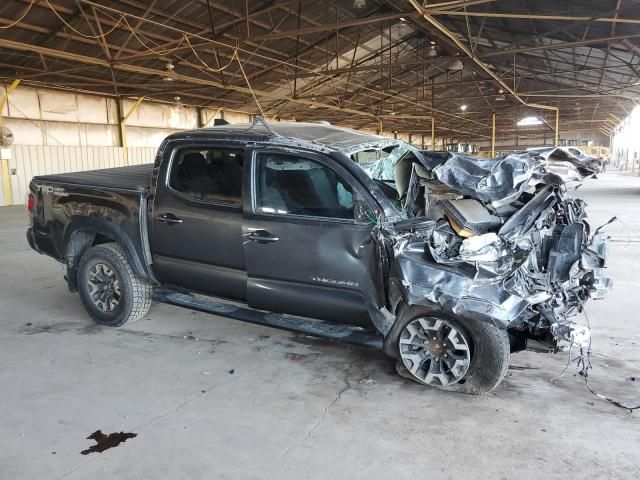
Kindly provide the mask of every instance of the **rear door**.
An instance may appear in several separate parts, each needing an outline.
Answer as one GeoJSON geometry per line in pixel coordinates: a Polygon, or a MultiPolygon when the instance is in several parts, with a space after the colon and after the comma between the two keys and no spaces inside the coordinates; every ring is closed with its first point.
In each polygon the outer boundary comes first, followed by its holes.
{"type": "Polygon", "coordinates": [[[372,223],[368,221],[356,221],[355,216],[363,200],[362,187],[358,187],[357,181],[328,156],[274,150],[255,151],[252,155],[250,186],[252,196],[245,200],[244,246],[248,278],[247,289],[248,303],[255,308],[365,326],[370,326],[369,308],[374,308],[380,300],[376,287],[379,274],[376,245],[371,237],[372,223]]]}
{"type": "Polygon", "coordinates": [[[155,273],[162,283],[236,300],[246,301],[246,273],[242,234],[243,216],[242,208],[244,160],[244,148],[232,145],[200,143],[179,145],[172,149],[167,149],[167,157],[163,159],[157,182],[151,221],[152,228],[151,243],[155,273]]]}

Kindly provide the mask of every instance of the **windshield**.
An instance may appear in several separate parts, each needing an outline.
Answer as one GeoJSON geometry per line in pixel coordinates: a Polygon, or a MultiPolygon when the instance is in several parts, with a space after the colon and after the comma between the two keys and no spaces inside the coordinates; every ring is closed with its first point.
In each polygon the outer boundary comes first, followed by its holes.
{"type": "Polygon", "coordinates": [[[405,142],[398,142],[397,144],[393,144],[380,148],[369,148],[353,153],[352,158],[372,179],[389,183],[395,183],[394,168],[395,164],[413,147],[405,142]]]}
{"type": "Polygon", "coordinates": [[[400,166],[402,160],[407,157],[409,152],[416,151],[415,147],[402,141],[397,141],[383,145],[364,145],[359,149],[351,153],[351,157],[362,169],[368,176],[374,180],[394,208],[399,214],[403,215],[402,197],[408,187],[410,172],[400,166]]]}

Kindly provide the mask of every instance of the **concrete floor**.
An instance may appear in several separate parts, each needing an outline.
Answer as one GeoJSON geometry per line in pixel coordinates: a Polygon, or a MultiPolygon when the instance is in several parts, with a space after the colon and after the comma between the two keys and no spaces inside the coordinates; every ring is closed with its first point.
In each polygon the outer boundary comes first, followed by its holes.
{"type": "MultiPolygon", "coordinates": [[[[26,217],[22,207],[0,210],[0,479],[118,479],[389,478],[583,478],[640,478],[640,412],[630,414],[591,395],[571,367],[563,378],[550,382],[564,367],[568,357],[526,352],[514,355],[507,380],[491,395],[475,397],[430,390],[396,376],[391,363],[380,353],[303,337],[160,304],[155,304],[147,318],[127,328],[113,329],[96,326],[83,311],[78,297],[66,291],[61,265],[28,249],[24,236],[26,217]],[[137,436],[104,453],[79,454],[94,443],[85,438],[99,428],[104,432],[136,432],[137,436]]],[[[600,224],[616,213],[622,221],[610,227],[613,240],[609,270],[617,285],[608,299],[588,304],[594,335],[593,387],[625,402],[640,404],[640,384],[629,381],[630,376],[640,376],[639,278],[640,257],[640,178],[611,172],[577,190],[589,203],[593,224],[600,224]]]]}

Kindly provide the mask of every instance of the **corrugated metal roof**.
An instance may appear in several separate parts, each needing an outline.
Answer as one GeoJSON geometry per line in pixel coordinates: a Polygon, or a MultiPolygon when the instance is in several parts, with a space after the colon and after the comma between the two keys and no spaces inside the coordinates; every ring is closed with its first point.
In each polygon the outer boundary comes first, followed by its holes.
{"type": "MultiPolygon", "coordinates": [[[[0,6],[0,28],[0,47],[0,78],[7,82],[19,76],[27,84],[48,85],[114,95],[141,96],[172,102],[177,95],[184,104],[221,106],[258,112],[246,80],[268,114],[299,119],[323,119],[359,127],[377,128],[381,119],[388,130],[429,132],[432,112],[437,118],[440,131],[452,135],[486,135],[492,110],[500,112],[500,120],[511,125],[524,108],[510,96],[503,97],[500,87],[447,37],[419,16],[408,1],[366,0],[360,10],[352,0],[323,1],[301,0],[250,2],[246,13],[244,2],[195,0],[114,0],[96,3],[89,0],[50,0],[49,4],[27,0],[5,0],[0,6]],[[236,47],[243,68],[233,59],[236,47]],[[97,59],[101,64],[89,64],[88,59],[97,59]],[[459,110],[462,103],[468,106],[464,113],[459,110]],[[219,73],[219,65],[229,65],[219,73]]],[[[624,117],[640,96],[640,3],[624,2],[618,12],[616,0],[516,0],[508,2],[453,1],[426,9],[449,32],[529,101],[560,107],[564,122],[604,121],[609,114],[624,117]]],[[[539,112],[546,121],[553,123],[552,113],[539,112]]]]}

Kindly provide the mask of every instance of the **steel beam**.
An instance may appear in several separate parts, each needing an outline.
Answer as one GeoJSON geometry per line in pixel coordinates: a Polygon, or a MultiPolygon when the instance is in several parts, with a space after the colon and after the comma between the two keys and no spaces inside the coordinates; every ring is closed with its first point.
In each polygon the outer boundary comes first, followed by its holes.
{"type": "Polygon", "coordinates": [[[116,70],[163,78],[170,77],[190,84],[214,87],[223,90],[233,91],[247,95],[255,94],[256,96],[273,100],[282,100],[309,106],[337,111],[346,114],[352,114],[360,116],[375,117],[372,113],[321,103],[303,99],[295,99],[287,96],[250,88],[220,83],[214,80],[197,78],[156,69],[123,63],[115,63],[111,64],[105,60],[78,54],[6,40],[0,38],[0,48],[6,48],[15,50],[42,53],[43,55],[75,62],[99,66],[116,70]]]}
{"type": "Polygon", "coordinates": [[[269,34],[254,35],[250,38],[254,40],[270,40],[286,38],[295,38],[296,36],[322,32],[327,31],[334,31],[350,27],[366,25],[380,22],[405,18],[415,18],[418,14],[415,12],[398,13],[365,17],[363,18],[348,20],[332,24],[300,28],[293,30],[268,33],[269,34]]]}
{"type": "Polygon", "coordinates": [[[640,25],[640,19],[618,18],[611,18],[587,16],[551,15],[528,14],[512,13],[486,12],[460,11],[442,10],[430,9],[428,13],[435,16],[441,15],[491,18],[514,19],[532,20],[555,21],[579,22],[583,21],[588,22],[620,23],[625,24],[640,25]]]}
{"type": "Polygon", "coordinates": [[[501,50],[495,50],[478,55],[482,58],[486,58],[503,55],[511,55],[519,53],[525,53],[542,50],[543,51],[573,48],[579,46],[585,46],[599,43],[614,42],[626,40],[630,38],[635,38],[640,37],[640,34],[631,34],[627,35],[616,35],[608,37],[603,37],[570,42],[566,42],[554,43],[524,47],[519,47],[501,50]]]}
{"type": "Polygon", "coordinates": [[[549,110],[555,110],[555,107],[545,105],[528,103],[509,85],[496,73],[486,64],[482,61],[461,42],[456,35],[445,27],[431,15],[431,10],[428,11],[424,10],[418,0],[409,0],[416,10],[422,14],[422,18],[434,27],[441,33],[447,37],[457,47],[501,86],[504,90],[508,92],[522,104],[528,107],[549,110]]]}

